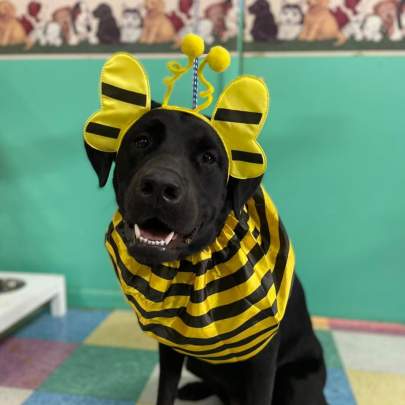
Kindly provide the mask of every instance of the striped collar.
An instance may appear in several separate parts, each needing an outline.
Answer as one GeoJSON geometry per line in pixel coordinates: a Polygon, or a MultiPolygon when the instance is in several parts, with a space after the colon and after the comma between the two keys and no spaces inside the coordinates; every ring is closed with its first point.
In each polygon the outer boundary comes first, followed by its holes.
{"type": "Polygon", "coordinates": [[[286,308],[294,272],[294,252],[273,203],[267,193],[262,188],[246,205],[244,221],[239,222],[233,214],[229,215],[222,230],[213,243],[203,250],[184,259],[150,267],[140,264],[129,254],[125,241],[122,218],[119,212],[115,214],[106,236],[106,247],[110,255],[122,290],[138,318],[140,326],[150,336],[182,353],[213,363],[224,363],[246,360],[261,351],[275,334],[286,308]]]}

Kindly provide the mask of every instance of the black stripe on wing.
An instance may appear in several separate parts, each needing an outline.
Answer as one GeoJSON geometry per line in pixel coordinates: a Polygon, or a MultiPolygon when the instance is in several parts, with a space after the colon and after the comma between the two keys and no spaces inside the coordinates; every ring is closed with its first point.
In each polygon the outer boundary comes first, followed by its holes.
{"type": "Polygon", "coordinates": [[[248,124],[259,124],[262,117],[262,113],[253,112],[245,111],[230,109],[222,108],[218,108],[214,116],[214,120],[219,121],[224,121],[237,123],[248,124]]]}
{"type": "Polygon", "coordinates": [[[232,160],[236,161],[240,161],[250,163],[259,164],[263,164],[263,157],[261,154],[257,153],[248,152],[236,150],[231,150],[232,160]]]}
{"type": "Polygon", "coordinates": [[[106,125],[93,122],[89,122],[86,127],[86,132],[101,136],[108,137],[108,138],[117,139],[119,135],[120,131],[120,128],[113,127],[106,125]]]}
{"type": "Polygon", "coordinates": [[[103,82],[101,88],[103,96],[104,95],[111,98],[131,104],[137,105],[145,108],[147,99],[146,94],[144,94],[128,90],[103,82]]]}

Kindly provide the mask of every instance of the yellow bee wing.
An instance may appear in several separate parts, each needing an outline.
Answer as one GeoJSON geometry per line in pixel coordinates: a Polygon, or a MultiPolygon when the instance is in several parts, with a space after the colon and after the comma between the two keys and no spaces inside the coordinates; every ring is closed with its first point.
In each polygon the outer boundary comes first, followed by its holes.
{"type": "Polygon", "coordinates": [[[101,73],[100,82],[100,90],[101,106],[100,110],[90,116],[84,127],[84,139],[87,144],[97,150],[107,152],[117,152],[123,137],[129,127],[148,111],[151,107],[150,87],[148,78],[141,64],[130,53],[116,53],[105,63],[101,73]]]}
{"type": "Polygon", "coordinates": [[[257,177],[261,175],[265,172],[267,164],[266,156],[257,139],[266,120],[269,107],[269,92],[265,83],[262,79],[252,76],[245,75],[237,78],[228,85],[219,97],[218,101],[211,119],[211,124],[216,130],[222,139],[226,149],[230,163],[229,174],[233,177],[240,179],[244,179],[257,177]]]}

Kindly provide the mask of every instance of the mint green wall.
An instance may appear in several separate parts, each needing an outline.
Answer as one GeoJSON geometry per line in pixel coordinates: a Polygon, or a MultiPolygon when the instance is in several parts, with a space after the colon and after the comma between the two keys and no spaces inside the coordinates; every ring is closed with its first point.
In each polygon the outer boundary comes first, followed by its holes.
{"type": "Polygon", "coordinates": [[[403,255],[405,246],[405,58],[345,57],[341,58],[320,58],[246,59],[244,70],[265,77],[271,89],[273,100],[271,112],[263,139],[270,161],[266,183],[276,202],[296,247],[298,262],[297,269],[305,284],[312,310],[316,313],[342,317],[405,321],[405,260],[403,255]]]}
{"type": "MultiPolygon", "coordinates": [[[[399,321],[405,321],[405,262],[402,253],[405,242],[405,86],[404,82],[405,58],[371,57],[324,58],[247,58],[244,62],[245,71],[266,77],[272,92],[272,107],[270,117],[262,136],[262,142],[269,155],[269,168],[265,183],[277,204],[297,251],[299,272],[307,290],[311,311],[320,315],[399,321]]],[[[98,190],[95,176],[85,158],[81,138],[81,124],[97,106],[96,90],[101,60],[55,60],[51,61],[1,61],[0,138],[0,268],[8,270],[63,273],[67,276],[70,304],[100,307],[125,306],[103,247],[103,235],[114,208],[112,189],[98,190]]],[[[148,60],[143,63],[151,73],[154,98],[161,99],[163,90],[159,84],[166,71],[162,61],[148,60]]],[[[177,93],[177,100],[185,103],[189,101],[188,81],[177,93]]]]}

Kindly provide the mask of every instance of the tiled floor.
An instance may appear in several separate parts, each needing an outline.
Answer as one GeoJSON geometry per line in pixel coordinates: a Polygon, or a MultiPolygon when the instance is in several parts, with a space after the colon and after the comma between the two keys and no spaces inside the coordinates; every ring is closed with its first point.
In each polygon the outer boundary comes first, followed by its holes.
{"type": "MultiPolygon", "coordinates": [[[[0,338],[0,405],[135,405],[154,405],[158,374],[156,343],[140,332],[134,315],[128,311],[96,311],[71,309],[64,318],[53,318],[45,311],[16,328],[13,333],[0,338]]],[[[330,405],[405,405],[405,325],[375,323],[319,318],[312,319],[319,338],[324,348],[328,371],[326,394],[330,405]]],[[[211,399],[198,402],[199,405],[220,405],[219,400],[211,399]]],[[[183,375],[183,382],[194,378],[186,371],[183,375]]],[[[178,401],[178,405],[187,403],[178,401]]]]}

